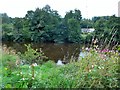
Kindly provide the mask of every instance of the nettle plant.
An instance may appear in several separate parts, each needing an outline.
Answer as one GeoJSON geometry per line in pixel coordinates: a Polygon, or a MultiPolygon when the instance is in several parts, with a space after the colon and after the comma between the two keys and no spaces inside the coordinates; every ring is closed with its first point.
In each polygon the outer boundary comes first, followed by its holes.
{"type": "Polygon", "coordinates": [[[32,65],[33,63],[42,64],[44,60],[45,60],[49,59],[45,56],[44,55],[44,54],[41,49],[41,47],[39,51],[37,50],[39,49],[34,50],[30,45],[31,44],[26,45],[25,43],[25,45],[27,49],[23,54],[19,53],[20,56],[22,61],[25,63],[23,64],[28,64],[32,65]]]}

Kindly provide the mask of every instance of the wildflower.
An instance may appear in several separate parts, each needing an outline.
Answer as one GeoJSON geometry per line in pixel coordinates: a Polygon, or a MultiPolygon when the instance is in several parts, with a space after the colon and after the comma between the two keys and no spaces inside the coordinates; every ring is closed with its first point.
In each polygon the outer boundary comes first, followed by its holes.
{"type": "Polygon", "coordinates": [[[88,71],[91,72],[91,70],[88,71]]]}
{"type": "Polygon", "coordinates": [[[31,78],[34,80],[34,77],[31,78]]]}
{"type": "Polygon", "coordinates": [[[105,53],[106,52],[110,52],[110,50],[108,49],[104,49],[99,52],[101,52],[105,53]]]}
{"type": "Polygon", "coordinates": [[[114,50],[110,50],[111,53],[115,51],[114,50]]]}
{"type": "Polygon", "coordinates": [[[31,66],[38,66],[37,63],[33,63],[31,66]]]}
{"type": "Polygon", "coordinates": [[[94,65],[92,65],[92,68],[94,68],[94,65]]]}
{"type": "Polygon", "coordinates": [[[25,78],[22,78],[22,80],[25,80],[25,78]]]}
{"type": "Polygon", "coordinates": [[[100,65],[98,68],[99,69],[101,69],[100,65]]]}
{"type": "Polygon", "coordinates": [[[22,74],[22,72],[19,73],[22,74]]]}
{"type": "Polygon", "coordinates": [[[107,56],[103,54],[99,54],[101,59],[103,59],[105,61],[107,56]]]}
{"type": "Polygon", "coordinates": [[[85,50],[88,51],[88,47],[86,47],[85,50]]]}
{"type": "Polygon", "coordinates": [[[101,68],[104,69],[103,65],[101,68]]]}
{"type": "Polygon", "coordinates": [[[37,66],[37,63],[34,63],[34,66],[37,66]]]}

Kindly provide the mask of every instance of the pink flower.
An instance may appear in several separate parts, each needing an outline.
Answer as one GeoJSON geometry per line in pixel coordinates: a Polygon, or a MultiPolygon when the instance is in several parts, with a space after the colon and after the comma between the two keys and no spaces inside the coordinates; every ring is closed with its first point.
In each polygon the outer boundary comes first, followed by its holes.
{"type": "Polygon", "coordinates": [[[111,50],[107,49],[104,49],[99,52],[105,52],[103,53],[108,52],[111,50]]]}

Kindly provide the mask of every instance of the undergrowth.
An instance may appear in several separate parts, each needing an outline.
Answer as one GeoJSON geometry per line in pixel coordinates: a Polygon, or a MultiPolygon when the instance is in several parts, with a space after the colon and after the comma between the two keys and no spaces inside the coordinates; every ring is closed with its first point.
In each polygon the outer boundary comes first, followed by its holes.
{"type": "MultiPolygon", "coordinates": [[[[73,60],[69,63],[65,65],[59,66],[56,65],[56,63],[50,60],[44,63],[37,63],[37,65],[36,65],[31,61],[38,56],[43,57],[43,54],[38,55],[38,53],[33,49],[29,46],[28,47],[28,51],[21,56],[15,53],[16,52],[11,50],[4,47],[3,46],[2,61],[2,68],[1,66],[2,74],[2,83],[1,88],[120,88],[118,81],[119,72],[118,74],[119,64],[120,57],[119,56],[119,52],[112,50],[100,50],[90,49],[88,53],[86,54],[84,58],[83,57],[79,57],[79,60],[73,60]],[[23,59],[23,56],[25,60],[24,64],[16,64],[16,61],[19,60],[23,59]],[[30,49],[31,51],[37,53],[37,54],[32,53],[28,53],[29,51],[30,49]],[[26,61],[30,60],[30,63],[26,62],[26,61]],[[33,55],[36,57],[31,57],[33,55]]],[[[39,60],[43,60],[41,57],[39,60]]]]}

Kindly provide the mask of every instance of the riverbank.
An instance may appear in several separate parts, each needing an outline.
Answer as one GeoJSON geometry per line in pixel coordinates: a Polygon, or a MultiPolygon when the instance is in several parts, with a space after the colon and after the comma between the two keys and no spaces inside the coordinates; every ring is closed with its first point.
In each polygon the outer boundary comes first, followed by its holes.
{"type": "MultiPolygon", "coordinates": [[[[60,66],[61,65],[56,65],[56,63],[50,60],[41,64],[37,64],[37,65],[31,63],[22,65],[23,64],[17,63],[16,62],[17,60],[21,58],[14,50],[11,50],[5,47],[3,47],[2,58],[2,65],[1,70],[2,76],[2,81],[1,88],[120,88],[118,84],[118,77],[119,73],[118,72],[117,73],[119,64],[118,62],[120,59],[118,52],[114,51],[103,51],[99,52],[93,49],[90,49],[88,54],[83,59],[81,56],[80,60],[75,60],[73,57],[68,64],[60,66]]],[[[29,48],[28,51],[33,49],[29,48]]],[[[33,54],[27,53],[27,54],[31,55],[33,54]]],[[[35,52],[34,49],[33,52],[35,52]]]]}

